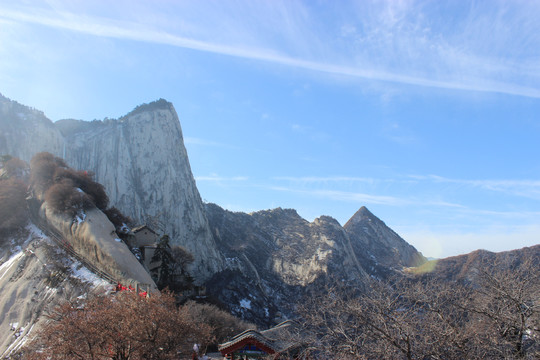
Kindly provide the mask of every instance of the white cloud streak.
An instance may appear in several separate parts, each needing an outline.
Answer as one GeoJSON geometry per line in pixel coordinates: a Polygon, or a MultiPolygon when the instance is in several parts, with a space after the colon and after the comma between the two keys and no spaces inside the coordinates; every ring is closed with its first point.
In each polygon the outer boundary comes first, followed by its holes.
{"type": "Polygon", "coordinates": [[[231,149],[235,149],[237,150],[242,148],[240,147],[210,140],[192,137],[184,137],[184,144],[192,145],[196,145],[212,147],[224,148],[231,149]]]}
{"type": "Polygon", "coordinates": [[[426,193],[425,197],[419,196],[411,197],[387,195],[376,195],[381,185],[388,190],[387,185],[392,184],[394,191],[403,192],[402,185],[411,186],[415,182],[420,182],[420,187],[425,182],[440,184],[454,184],[459,186],[478,187],[483,190],[504,192],[512,196],[521,196],[534,199],[540,199],[540,181],[528,180],[467,180],[451,179],[433,175],[412,175],[410,176],[402,176],[391,179],[385,179],[339,176],[321,177],[274,177],[275,181],[288,181],[292,186],[278,186],[272,187],[273,190],[290,192],[312,197],[324,198],[334,201],[355,202],[361,204],[373,204],[397,207],[407,206],[430,209],[444,216],[493,218],[509,220],[519,219],[533,221],[540,216],[539,211],[519,210],[515,209],[506,211],[487,210],[437,198],[427,194],[439,193],[437,189],[430,186],[430,191],[426,193]],[[345,186],[357,184],[368,185],[370,188],[369,192],[347,191],[323,188],[330,184],[334,186],[345,186]],[[304,186],[315,186],[315,188],[304,188],[304,186]]]}
{"type": "Polygon", "coordinates": [[[383,195],[376,195],[358,192],[353,192],[337,190],[318,189],[308,190],[287,187],[279,186],[270,186],[269,189],[276,191],[289,192],[308,196],[328,199],[334,201],[339,201],[359,203],[363,205],[367,204],[371,204],[393,206],[431,206],[451,208],[458,208],[462,209],[466,207],[458,204],[443,201],[423,200],[413,199],[383,195]]]}
{"type": "Polygon", "coordinates": [[[443,183],[480,188],[485,190],[503,192],[513,195],[521,196],[536,199],[540,199],[540,180],[520,179],[522,180],[502,179],[475,179],[469,180],[448,178],[436,175],[409,175],[405,176],[398,176],[391,179],[354,177],[344,176],[313,177],[308,176],[304,177],[292,177],[288,176],[274,177],[275,180],[282,181],[288,181],[294,183],[308,184],[311,183],[363,183],[373,185],[384,183],[411,183],[411,181],[422,181],[436,183],[443,183]]]}
{"type": "Polygon", "coordinates": [[[454,179],[443,177],[436,175],[412,175],[408,178],[424,181],[429,181],[437,183],[445,183],[468,186],[481,188],[485,190],[501,192],[513,195],[540,200],[540,180],[531,180],[527,179],[523,180],[512,180],[504,179],[500,180],[490,179],[476,179],[472,180],[458,179],[454,179]]]}
{"type": "MultiPolygon", "coordinates": [[[[345,182],[350,183],[355,182],[368,183],[372,184],[379,181],[378,179],[357,177],[338,176],[322,177],[295,177],[283,176],[281,177],[274,177],[275,180],[284,181],[288,181],[298,183],[317,183],[340,182],[345,182]]],[[[387,181],[393,181],[392,179],[387,181]]]]}
{"type": "Polygon", "coordinates": [[[212,175],[208,176],[196,176],[195,179],[198,183],[203,181],[208,182],[242,182],[247,181],[250,179],[248,177],[242,176],[228,177],[224,177],[215,175],[212,175]]]}
{"type": "MultiPolygon", "coordinates": [[[[234,44],[230,46],[231,41],[215,42],[179,35],[136,22],[122,21],[107,18],[77,15],[69,12],[41,10],[30,8],[22,10],[5,8],[0,15],[4,19],[35,24],[97,36],[153,43],[253,60],[261,61],[318,72],[341,76],[424,87],[507,94],[535,98],[540,98],[540,91],[537,87],[503,80],[499,77],[481,76],[477,78],[469,74],[460,77],[450,71],[449,76],[435,77],[413,71],[406,67],[402,69],[397,68],[392,70],[393,66],[378,67],[366,61],[369,54],[360,54],[361,58],[354,64],[344,64],[340,61],[328,60],[316,55],[317,60],[308,60],[302,57],[289,55],[276,47],[268,47],[268,42],[252,46],[234,44]]],[[[370,47],[377,42],[368,37],[379,31],[385,36],[395,36],[401,22],[406,21],[400,12],[405,10],[398,8],[383,14],[385,20],[382,24],[391,28],[392,33],[384,33],[384,29],[375,28],[361,40],[370,41],[370,47]]],[[[455,52],[451,46],[446,46],[437,50],[438,56],[455,57],[453,61],[462,68],[467,68],[467,58],[471,59],[470,55],[455,52]]],[[[289,24],[284,31],[293,32],[299,28],[293,24],[295,19],[291,18],[291,14],[285,11],[283,16],[289,24]]],[[[442,44],[422,44],[424,51],[431,46],[442,46],[442,44]]],[[[506,64],[500,65],[496,63],[490,67],[496,68],[503,66],[507,71],[510,67],[506,64]]],[[[474,57],[474,68],[481,68],[478,63],[482,59],[474,57]]],[[[306,33],[298,37],[308,39],[310,34],[306,33]]],[[[312,44],[314,48],[321,48],[315,40],[312,44]]],[[[356,28],[350,27],[347,34],[352,32],[356,28]]],[[[422,52],[412,57],[422,57],[422,52]]],[[[420,30],[416,29],[413,35],[417,35],[420,30]]],[[[416,43],[423,40],[415,38],[416,43]]],[[[330,48],[325,51],[339,50],[330,48]]],[[[410,51],[404,48],[399,51],[410,51]]],[[[388,46],[398,41],[394,40],[388,46]]],[[[372,51],[377,50],[367,46],[372,51]]],[[[342,53],[344,57],[350,54],[342,53]]],[[[326,49],[318,49],[322,52],[326,49]]],[[[491,62],[487,59],[486,64],[491,62]]]]}

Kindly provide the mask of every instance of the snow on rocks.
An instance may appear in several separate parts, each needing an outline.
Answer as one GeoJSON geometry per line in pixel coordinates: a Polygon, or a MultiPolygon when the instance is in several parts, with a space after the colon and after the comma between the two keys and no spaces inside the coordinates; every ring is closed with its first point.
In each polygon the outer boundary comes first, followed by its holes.
{"type": "Polygon", "coordinates": [[[23,256],[24,256],[24,251],[20,251],[15,254],[15,255],[11,256],[8,260],[1,265],[0,266],[0,280],[8,273],[9,273],[11,268],[16,264],[17,264],[19,259],[23,256]]]}
{"type": "Polygon", "coordinates": [[[251,310],[251,300],[247,299],[243,299],[241,300],[240,301],[240,307],[250,310],[251,310]]]}

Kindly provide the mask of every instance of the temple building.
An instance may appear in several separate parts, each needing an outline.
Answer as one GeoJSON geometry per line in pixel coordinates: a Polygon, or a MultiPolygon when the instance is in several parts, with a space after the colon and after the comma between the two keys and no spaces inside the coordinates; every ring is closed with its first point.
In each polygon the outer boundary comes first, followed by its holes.
{"type": "Polygon", "coordinates": [[[300,347],[292,335],[292,331],[295,326],[293,321],[287,320],[270,329],[259,331],[251,329],[245,331],[235,336],[226,343],[220,344],[218,348],[224,358],[233,360],[236,359],[268,359],[269,355],[274,359],[297,359],[297,354],[300,347]]]}

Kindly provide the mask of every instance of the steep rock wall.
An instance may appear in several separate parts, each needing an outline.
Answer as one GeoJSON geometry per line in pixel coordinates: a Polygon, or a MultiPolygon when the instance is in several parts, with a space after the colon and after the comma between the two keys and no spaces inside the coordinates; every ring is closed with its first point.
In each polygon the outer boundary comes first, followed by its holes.
{"type": "Polygon", "coordinates": [[[62,120],[53,124],[43,113],[12,101],[0,95],[0,154],[11,154],[28,162],[35,153],[46,151],[65,159],[69,166],[76,169],[93,171],[96,175],[95,180],[104,185],[109,196],[111,206],[115,206],[139,223],[146,223],[151,219],[163,225],[157,230],[170,235],[173,244],[183,245],[194,255],[195,261],[190,268],[197,282],[201,283],[225,267],[225,262],[217,250],[206,217],[203,204],[195,184],[184,144],[179,120],[173,105],[163,100],[140,106],[119,120],[94,121],[62,120]]]}
{"type": "Polygon", "coordinates": [[[87,169],[95,172],[96,180],[105,186],[110,198],[110,202],[124,213],[140,223],[145,223],[151,217],[157,218],[163,226],[162,231],[171,237],[172,243],[184,246],[194,255],[193,274],[200,283],[225,266],[221,256],[217,251],[208,224],[201,199],[195,184],[184,143],[178,117],[172,105],[163,100],[151,104],[140,106],[134,111],[118,120],[96,121],[92,123],[70,120],[55,123],[65,136],[66,142],[66,149],[65,159],[70,166],[79,169],[87,169]]]}
{"type": "Polygon", "coordinates": [[[18,358],[15,354],[35,336],[39,333],[41,326],[50,320],[46,315],[51,313],[55,307],[66,301],[76,302],[79,297],[94,296],[109,292],[113,287],[93,274],[62,251],[32,224],[28,224],[26,233],[21,237],[10,238],[10,243],[15,245],[13,249],[2,248],[0,252],[0,359],[13,359],[18,358]]]}
{"type": "Polygon", "coordinates": [[[63,136],[50,120],[40,111],[29,108],[14,101],[12,101],[0,95],[0,154],[8,154],[29,161],[34,154],[38,152],[47,151],[61,156],[64,142],[63,136]]]}
{"type": "Polygon", "coordinates": [[[208,290],[215,296],[223,300],[233,313],[260,324],[269,325],[280,320],[283,315],[291,315],[292,305],[299,300],[308,291],[318,292],[327,280],[338,279],[361,287],[368,275],[351,249],[348,235],[335,219],[324,215],[311,223],[300,217],[295,210],[280,208],[248,214],[227,211],[214,204],[206,204],[207,214],[218,248],[226,257],[228,269],[215,275],[209,282],[208,290]]]}

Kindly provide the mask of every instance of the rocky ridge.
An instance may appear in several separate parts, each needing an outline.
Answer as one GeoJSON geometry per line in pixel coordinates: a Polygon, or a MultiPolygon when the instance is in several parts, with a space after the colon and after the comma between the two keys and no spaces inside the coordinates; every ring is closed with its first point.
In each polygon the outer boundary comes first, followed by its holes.
{"type": "Polygon", "coordinates": [[[0,94],[0,154],[8,154],[22,159],[28,162],[35,153],[46,151],[59,155],[61,155],[64,142],[63,137],[60,132],[48,118],[41,111],[27,107],[4,97],[0,94]]]}
{"type": "Polygon", "coordinates": [[[227,270],[216,274],[210,281],[209,291],[217,298],[223,299],[233,313],[255,322],[271,324],[294,312],[290,305],[301,299],[306,292],[315,292],[327,282],[339,281],[360,287],[364,285],[369,276],[387,276],[393,271],[425,261],[422,255],[409,245],[364,207],[348,222],[349,226],[342,227],[338,221],[328,216],[322,216],[311,222],[301,218],[295,210],[278,208],[249,214],[230,212],[214,204],[206,204],[206,211],[218,248],[227,260],[227,270]],[[403,248],[408,252],[400,258],[394,251],[387,255],[375,251],[377,244],[399,249],[403,248]],[[369,230],[359,236],[351,224],[355,223],[369,230]],[[392,261],[392,268],[384,265],[392,261]],[[370,244],[368,248],[375,253],[370,253],[366,244],[370,244]]]}
{"type": "Polygon", "coordinates": [[[364,258],[364,262],[372,262],[376,265],[380,265],[387,268],[394,268],[399,269],[405,267],[417,266],[427,261],[414,247],[409,244],[390,228],[381,220],[371,213],[367,208],[363,206],[352,216],[344,226],[344,228],[349,235],[355,252],[364,258]]]}

